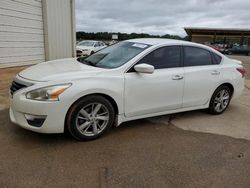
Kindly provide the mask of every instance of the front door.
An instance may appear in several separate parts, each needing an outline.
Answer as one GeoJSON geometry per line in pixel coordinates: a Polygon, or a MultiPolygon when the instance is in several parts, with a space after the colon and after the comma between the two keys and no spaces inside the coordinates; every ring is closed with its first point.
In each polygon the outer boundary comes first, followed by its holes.
{"type": "Polygon", "coordinates": [[[182,104],[183,91],[184,85],[184,71],[181,65],[181,48],[178,46],[166,46],[155,50],[147,55],[136,64],[144,63],[149,64],[155,67],[155,71],[151,74],[143,73],[137,73],[132,68],[129,72],[125,73],[125,116],[130,117],[139,116],[171,110],[181,108],[182,104]]]}

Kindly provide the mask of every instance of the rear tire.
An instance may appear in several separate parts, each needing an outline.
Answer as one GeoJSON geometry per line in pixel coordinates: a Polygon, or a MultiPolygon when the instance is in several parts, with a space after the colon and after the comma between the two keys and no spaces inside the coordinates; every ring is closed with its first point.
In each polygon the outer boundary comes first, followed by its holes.
{"type": "Polygon", "coordinates": [[[229,88],[229,87],[223,85],[219,87],[215,90],[215,91],[211,98],[208,110],[209,113],[212,114],[216,115],[221,114],[226,110],[230,103],[232,95],[232,91],[229,88]]]}
{"type": "Polygon", "coordinates": [[[72,136],[78,140],[83,141],[92,140],[98,138],[108,131],[113,124],[115,117],[115,113],[112,104],[105,98],[101,96],[95,95],[91,95],[93,96],[88,96],[81,99],[74,103],[70,109],[67,115],[66,120],[66,127],[69,132],[72,136]]]}

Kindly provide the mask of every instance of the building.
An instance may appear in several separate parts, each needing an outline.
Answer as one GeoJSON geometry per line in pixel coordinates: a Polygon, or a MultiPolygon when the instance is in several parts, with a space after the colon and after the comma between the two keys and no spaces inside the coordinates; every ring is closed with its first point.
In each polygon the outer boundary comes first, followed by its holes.
{"type": "Polygon", "coordinates": [[[226,44],[233,45],[231,44],[245,45],[250,46],[250,29],[233,29],[225,28],[227,29],[213,28],[201,28],[191,27],[188,27],[184,28],[186,32],[189,36],[190,37],[192,42],[194,42],[206,44],[208,43],[213,44],[213,43],[220,44],[226,44]]]}
{"type": "Polygon", "coordinates": [[[0,68],[5,67],[25,65],[34,64],[50,60],[61,58],[74,57],[75,55],[75,0],[0,0],[0,68]]]}

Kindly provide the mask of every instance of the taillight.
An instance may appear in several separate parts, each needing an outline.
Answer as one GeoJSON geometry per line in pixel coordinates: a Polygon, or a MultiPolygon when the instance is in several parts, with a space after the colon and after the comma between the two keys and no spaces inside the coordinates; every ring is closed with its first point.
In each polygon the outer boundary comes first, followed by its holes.
{"type": "Polygon", "coordinates": [[[240,72],[243,78],[245,77],[246,71],[244,67],[240,67],[242,68],[236,68],[238,72],[240,72]]]}

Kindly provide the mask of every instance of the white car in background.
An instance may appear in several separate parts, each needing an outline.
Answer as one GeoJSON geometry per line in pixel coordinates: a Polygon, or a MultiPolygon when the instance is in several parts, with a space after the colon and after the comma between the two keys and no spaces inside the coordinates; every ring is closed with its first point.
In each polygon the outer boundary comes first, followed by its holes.
{"type": "Polygon", "coordinates": [[[80,56],[87,56],[91,55],[96,52],[106,47],[107,47],[105,43],[100,41],[86,40],[84,41],[80,41],[82,42],[77,43],[76,50],[78,58],[80,56]]]}
{"type": "Polygon", "coordinates": [[[232,98],[239,96],[244,87],[245,70],[240,61],[231,59],[209,47],[199,44],[182,41],[162,39],[136,39],[121,42],[106,48],[86,58],[70,59],[63,59],[39,64],[31,67],[17,74],[10,89],[11,98],[10,107],[10,120],[26,129],[42,133],[62,133],[68,130],[77,140],[89,140],[97,138],[104,134],[113,125],[118,126],[123,122],[143,118],[200,109],[207,109],[212,114],[221,114],[226,110],[232,98]]]}

